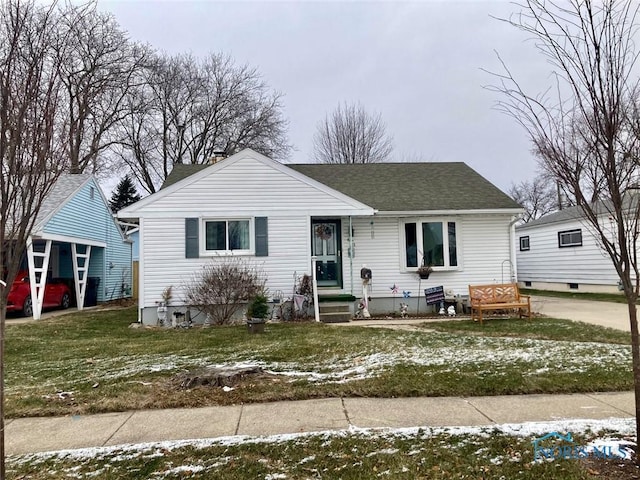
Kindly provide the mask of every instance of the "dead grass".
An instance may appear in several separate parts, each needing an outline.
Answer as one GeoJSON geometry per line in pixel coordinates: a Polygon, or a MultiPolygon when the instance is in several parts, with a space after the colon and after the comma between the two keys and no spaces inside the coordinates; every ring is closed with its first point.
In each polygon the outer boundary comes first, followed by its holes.
{"type": "Polygon", "coordinates": [[[7,330],[6,410],[9,417],[93,413],[151,408],[185,407],[344,396],[399,397],[407,396],[490,395],[524,393],[558,393],[627,390],[632,388],[630,349],[619,337],[595,326],[585,335],[582,325],[548,319],[524,329],[522,321],[488,323],[480,334],[474,326],[458,322],[427,325],[442,331],[404,331],[358,327],[336,328],[320,324],[268,324],[264,335],[250,335],[244,326],[184,330],[132,329],[127,326],[135,320],[135,308],[74,314],[37,323],[10,326],[7,330]],[[229,392],[217,387],[202,387],[186,390],[177,387],[173,379],[184,371],[207,366],[229,366],[236,364],[258,365],[271,374],[258,378],[245,378],[229,392]]]}

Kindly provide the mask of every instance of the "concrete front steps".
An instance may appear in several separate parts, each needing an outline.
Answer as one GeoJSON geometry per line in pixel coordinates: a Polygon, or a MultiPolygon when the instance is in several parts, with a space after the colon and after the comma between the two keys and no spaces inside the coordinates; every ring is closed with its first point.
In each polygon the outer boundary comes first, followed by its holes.
{"type": "Polygon", "coordinates": [[[348,295],[321,295],[318,300],[320,321],[324,323],[347,323],[351,321],[353,315],[351,310],[355,297],[348,295]]]}

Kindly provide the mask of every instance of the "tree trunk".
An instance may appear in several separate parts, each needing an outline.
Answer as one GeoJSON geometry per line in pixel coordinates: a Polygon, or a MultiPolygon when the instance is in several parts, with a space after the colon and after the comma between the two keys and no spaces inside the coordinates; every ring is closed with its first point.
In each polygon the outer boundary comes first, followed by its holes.
{"type": "MultiPolygon", "coordinates": [[[[632,352],[632,359],[634,383],[635,403],[636,425],[636,441],[637,445],[640,445],[640,348],[638,327],[637,312],[635,301],[631,301],[631,299],[627,298],[630,324],[631,330],[632,352]]],[[[635,463],[640,467],[640,450],[636,449],[635,463]]]]}
{"type": "Polygon", "coordinates": [[[4,306],[0,306],[0,480],[6,479],[5,472],[5,414],[4,369],[5,361],[4,357],[5,351],[4,347],[5,341],[5,326],[6,310],[4,306]]]}

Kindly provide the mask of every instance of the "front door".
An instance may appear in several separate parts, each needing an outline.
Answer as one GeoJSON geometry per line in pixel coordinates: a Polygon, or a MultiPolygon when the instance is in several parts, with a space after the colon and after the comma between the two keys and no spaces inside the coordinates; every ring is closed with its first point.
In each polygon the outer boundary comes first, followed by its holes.
{"type": "Polygon", "coordinates": [[[312,222],[312,255],[317,256],[316,269],[316,274],[317,282],[319,287],[342,287],[341,240],[340,236],[341,230],[341,223],[339,219],[314,219],[312,222]]]}

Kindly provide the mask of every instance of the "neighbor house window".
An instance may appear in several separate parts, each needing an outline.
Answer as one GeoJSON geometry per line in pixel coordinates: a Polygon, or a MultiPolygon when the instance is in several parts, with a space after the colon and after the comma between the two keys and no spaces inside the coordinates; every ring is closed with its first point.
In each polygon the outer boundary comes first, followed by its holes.
{"type": "Polygon", "coordinates": [[[250,220],[204,220],[205,251],[210,252],[241,251],[250,251],[251,247],[250,220]]]}
{"type": "Polygon", "coordinates": [[[404,236],[405,250],[404,267],[408,269],[417,268],[421,262],[437,267],[449,268],[458,266],[457,231],[456,222],[450,221],[424,221],[422,222],[405,222],[404,227],[404,236]]]}
{"type": "Polygon", "coordinates": [[[526,251],[530,250],[530,243],[529,236],[522,236],[524,237],[520,237],[519,242],[520,240],[520,251],[526,251]]]}
{"type": "Polygon", "coordinates": [[[564,231],[558,233],[558,244],[560,248],[582,246],[582,234],[581,229],[574,229],[576,230],[564,231]]]}

